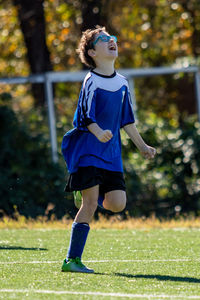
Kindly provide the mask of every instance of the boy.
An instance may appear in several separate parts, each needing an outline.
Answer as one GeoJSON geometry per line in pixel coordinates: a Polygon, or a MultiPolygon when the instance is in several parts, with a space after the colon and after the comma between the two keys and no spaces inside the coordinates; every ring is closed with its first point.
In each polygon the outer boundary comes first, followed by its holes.
{"type": "Polygon", "coordinates": [[[114,62],[118,55],[117,38],[108,34],[105,28],[97,26],[95,30],[87,30],[83,33],[78,50],[79,56],[82,62],[91,68],[91,71],[87,74],[83,83],[79,98],[78,105],[74,117],[73,124],[75,128],[65,134],[62,144],[62,151],[67,164],[70,175],[68,182],[66,186],[66,191],[81,191],[82,197],[82,204],[74,220],[72,227],[70,243],[67,256],[62,265],[62,271],[67,272],[76,272],[93,273],[94,271],[82,264],[81,258],[89,230],[89,224],[93,216],[98,204],[106,209],[116,212],[120,212],[125,208],[126,202],[125,184],[123,176],[123,171],[121,155],[121,151],[120,128],[123,128],[145,158],[153,158],[156,152],[155,149],[145,144],[134,124],[134,117],[127,80],[122,76],[114,71],[114,62]]]}

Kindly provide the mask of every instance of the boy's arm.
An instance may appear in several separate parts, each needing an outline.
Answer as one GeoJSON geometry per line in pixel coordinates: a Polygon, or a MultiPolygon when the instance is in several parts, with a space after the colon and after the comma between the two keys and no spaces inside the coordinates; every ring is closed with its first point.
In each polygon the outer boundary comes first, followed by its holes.
{"type": "Polygon", "coordinates": [[[109,141],[113,136],[112,132],[109,130],[103,130],[103,129],[99,127],[97,123],[92,123],[87,126],[87,127],[90,132],[96,136],[99,141],[105,143],[109,141]]]}
{"type": "Polygon", "coordinates": [[[144,157],[147,158],[152,158],[154,157],[156,153],[156,149],[152,147],[147,145],[142,138],[137,129],[134,123],[130,123],[132,124],[125,125],[123,128],[128,135],[144,157]]]}

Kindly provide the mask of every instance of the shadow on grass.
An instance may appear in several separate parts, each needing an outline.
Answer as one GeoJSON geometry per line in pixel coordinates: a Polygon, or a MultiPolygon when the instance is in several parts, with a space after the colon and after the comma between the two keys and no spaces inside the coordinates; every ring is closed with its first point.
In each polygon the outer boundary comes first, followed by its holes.
{"type": "Polygon", "coordinates": [[[115,276],[125,277],[129,278],[133,278],[138,279],[136,278],[151,279],[155,279],[163,281],[176,281],[183,282],[196,283],[200,283],[200,279],[191,277],[181,277],[177,276],[161,275],[156,275],[158,274],[152,275],[141,275],[143,274],[137,275],[122,273],[114,273],[115,276]]]}
{"type": "Polygon", "coordinates": [[[0,250],[27,250],[42,251],[46,251],[49,249],[43,248],[36,248],[30,247],[32,248],[17,246],[13,246],[1,245],[0,248],[0,250]]]}

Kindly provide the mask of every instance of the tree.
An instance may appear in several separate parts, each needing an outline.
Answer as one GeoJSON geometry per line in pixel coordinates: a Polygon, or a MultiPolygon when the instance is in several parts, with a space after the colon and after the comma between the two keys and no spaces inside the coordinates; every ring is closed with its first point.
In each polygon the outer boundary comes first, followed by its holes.
{"type": "MultiPolygon", "coordinates": [[[[33,74],[41,73],[52,70],[52,65],[50,59],[50,54],[46,44],[45,29],[45,25],[44,10],[43,6],[44,4],[44,0],[13,0],[15,5],[17,6],[21,29],[23,33],[25,42],[27,49],[27,55],[31,70],[33,74]]],[[[33,84],[32,88],[36,106],[37,105],[44,105],[44,84],[33,84]]]]}
{"type": "Polygon", "coordinates": [[[107,17],[103,10],[103,1],[99,0],[92,1],[88,1],[80,0],[81,9],[82,15],[82,20],[81,31],[86,31],[84,30],[90,29],[95,27],[95,25],[107,25],[107,17]]]}

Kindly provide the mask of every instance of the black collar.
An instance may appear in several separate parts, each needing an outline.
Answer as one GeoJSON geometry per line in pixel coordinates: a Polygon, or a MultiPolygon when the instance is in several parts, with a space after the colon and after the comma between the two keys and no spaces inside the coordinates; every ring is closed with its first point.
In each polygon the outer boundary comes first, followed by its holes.
{"type": "Polygon", "coordinates": [[[93,70],[91,70],[91,72],[101,77],[106,78],[111,78],[115,77],[116,73],[116,71],[114,71],[114,73],[110,75],[106,75],[100,74],[96,72],[93,70]]]}

